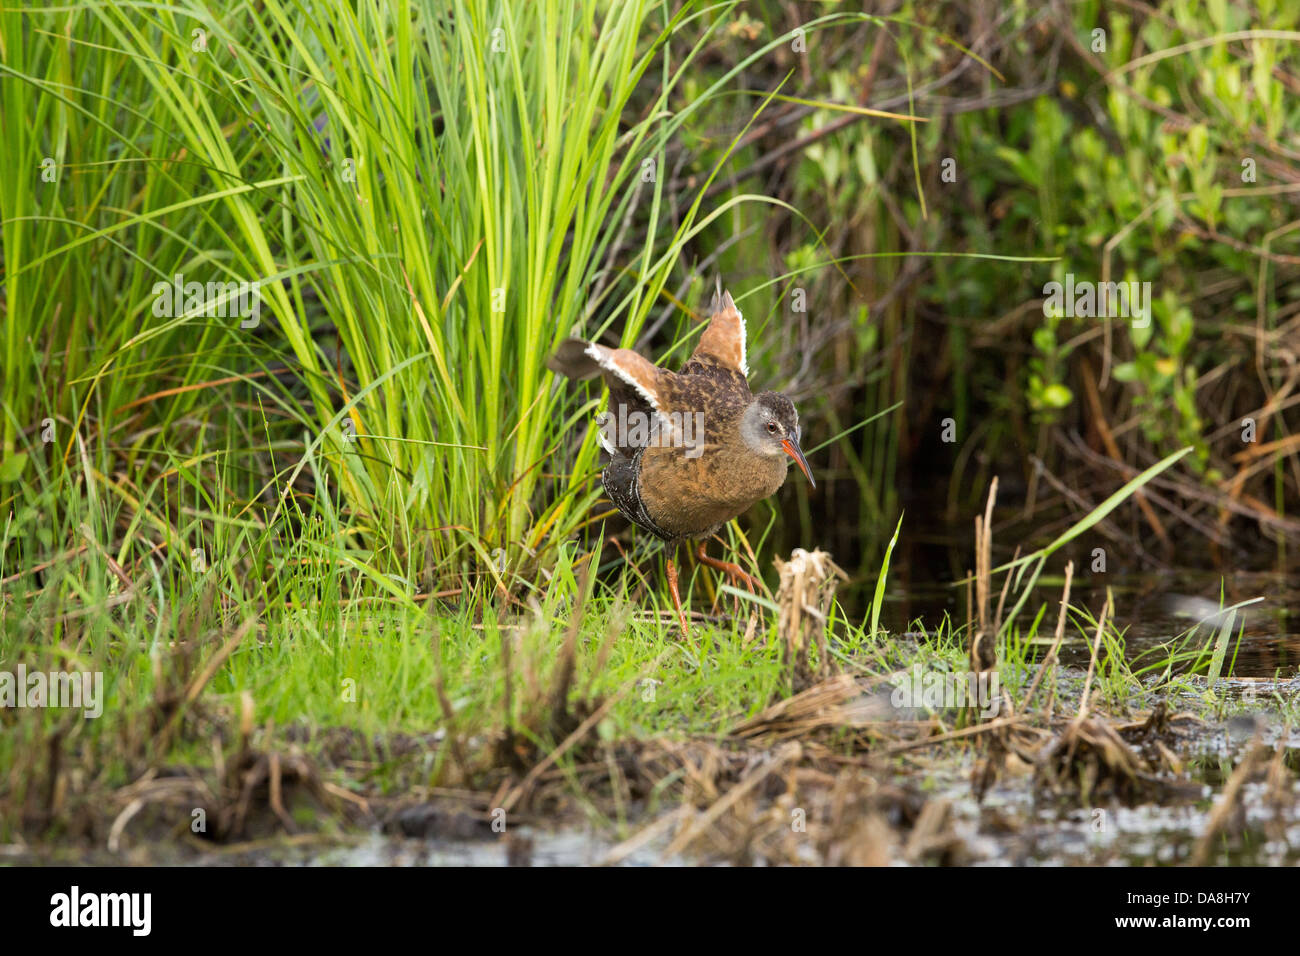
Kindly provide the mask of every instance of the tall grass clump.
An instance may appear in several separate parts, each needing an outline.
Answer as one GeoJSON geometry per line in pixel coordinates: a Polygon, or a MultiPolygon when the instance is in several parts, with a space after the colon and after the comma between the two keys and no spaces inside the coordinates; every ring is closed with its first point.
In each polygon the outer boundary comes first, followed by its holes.
{"type": "Polygon", "coordinates": [[[729,8],[558,2],[379,2],[309,5],[275,1],[227,10],[201,3],[87,3],[65,8],[5,9],[0,71],[5,153],[19,173],[0,186],[6,319],[0,498],[33,517],[41,488],[96,485],[101,507],[134,509],[156,491],[150,522],[185,557],[223,520],[295,529],[304,497],[326,498],[349,515],[339,547],[363,550],[362,569],[378,579],[418,561],[444,581],[474,568],[530,573],[546,543],[573,535],[591,512],[596,445],[589,436],[575,452],[563,437],[591,408],[574,409],[544,371],[545,356],[564,335],[615,330],[630,344],[663,294],[685,244],[740,196],[706,211],[699,200],[671,217],[663,198],[665,144],[767,45],[673,111],[678,84],[729,8]],[[177,497],[175,459],[201,467],[204,481],[234,475],[233,499],[183,542],[162,511],[177,497]],[[257,315],[227,315],[209,283],[242,283],[256,291],[257,315]],[[210,290],[160,308],[159,292],[179,275],[210,290]]]}

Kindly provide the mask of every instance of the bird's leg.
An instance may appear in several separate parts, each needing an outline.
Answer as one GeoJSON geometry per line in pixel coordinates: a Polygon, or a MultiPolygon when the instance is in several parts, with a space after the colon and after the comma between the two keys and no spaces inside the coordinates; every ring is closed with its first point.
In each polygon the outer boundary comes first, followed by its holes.
{"type": "Polygon", "coordinates": [[[697,545],[696,557],[702,563],[724,573],[735,580],[742,581],[751,593],[757,593],[757,583],[755,579],[734,563],[711,558],[706,553],[706,543],[702,542],[697,545]]]}
{"type": "Polygon", "coordinates": [[[666,575],[670,591],[684,637],[690,642],[691,633],[684,613],[679,591],[677,570],[673,559],[670,555],[666,560],[666,575]]]}

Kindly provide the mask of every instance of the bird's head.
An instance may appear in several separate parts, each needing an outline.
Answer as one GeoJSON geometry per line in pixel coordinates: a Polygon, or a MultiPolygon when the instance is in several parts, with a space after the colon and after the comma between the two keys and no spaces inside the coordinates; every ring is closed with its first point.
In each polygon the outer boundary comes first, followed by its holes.
{"type": "Polygon", "coordinates": [[[752,451],[763,456],[789,456],[797,463],[815,489],[815,483],[799,443],[800,431],[797,413],[792,403],[785,395],[774,392],[763,392],[755,397],[743,414],[740,429],[743,440],[752,451]]]}

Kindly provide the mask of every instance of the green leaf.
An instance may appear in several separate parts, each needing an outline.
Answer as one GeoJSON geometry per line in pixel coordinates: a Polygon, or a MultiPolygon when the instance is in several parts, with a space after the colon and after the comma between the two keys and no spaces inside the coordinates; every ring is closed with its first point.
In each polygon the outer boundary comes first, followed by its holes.
{"type": "Polygon", "coordinates": [[[1138,373],[1136,364],[1132,362],[1126,362],[1115,366],[1112,371],[1112,376],[1115,380],[1126,383],[1137,381],[1138,373]]]}
{"type": "Polygon", "coordinates": [[[1058,409],[1068,406],[1073,400],[1073,393],[1066,385],[1055,383],[1046,387],[1042,394],[1042,401],[1047,407],[1058,409]]]}
{"type": "Polygon", "coordinates": [[[871,638],[875,638],[878,632],[878,623],[880,611],[883,601],[886,583],[892,552],[898,540],[903,517],[901,514],[894,533],[888,545],[877,582],[871,609],[871,638]]]}
{"type": "Polygon", "coordinates": [[[25,452],[17,452],[0,462],[0,484],[11,483],[18,481],[26,465],[29,455],[25,452]]]}

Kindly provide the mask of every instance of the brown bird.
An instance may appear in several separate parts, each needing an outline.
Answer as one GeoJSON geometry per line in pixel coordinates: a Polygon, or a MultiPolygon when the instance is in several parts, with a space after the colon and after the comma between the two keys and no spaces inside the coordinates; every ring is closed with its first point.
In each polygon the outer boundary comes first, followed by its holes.
{"type": "MultiPolygon", "coordinates": [[[[679,373],[658,368],[636,352],[572,338],[562,343],[547,364],[552,371],[581,381],[601,374],[610,392],[608,411],[598,419],[601,445],[611,458],[602,472],[602,484],[612,503],[629,521],[668,543],[667,578],[683,634],[690,635],[681,602],[673,556],[676,546],[690,539],[705,539],[757,502],[774,494],[784,481],[792,458],[816,487],[800,445],[798,414],[789,398],[777,392],[752,393],[747,382],[746,329],[743,316],[720,284],[712,302],[712,316],[696,348],[679,373]]],[[[754,580],[736,564],[708,558],[702,541],[695,551],[700,561],[752,586],[754,580]]]]}

